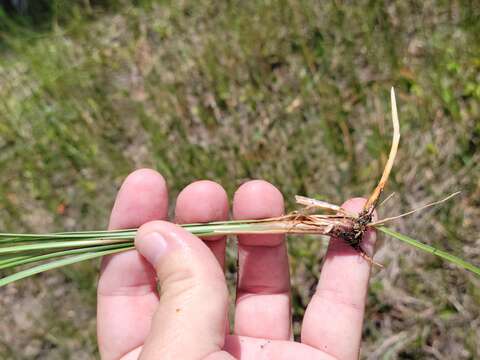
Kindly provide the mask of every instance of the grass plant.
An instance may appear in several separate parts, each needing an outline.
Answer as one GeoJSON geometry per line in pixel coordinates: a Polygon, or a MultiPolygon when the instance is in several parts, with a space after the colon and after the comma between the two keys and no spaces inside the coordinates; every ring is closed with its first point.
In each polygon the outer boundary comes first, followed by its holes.
{"type": "MultiPolygon", "coordinates": [[[[400,139],[400,129],[394,89],[391,88],[391,97],[393,136],[390,153],[381,178],[365,205],[363,210],[358,216],[346,213],[342,208],[336,205],[297,195],[297,202],[305,206],[302,210],[279,217],[259,220],[230,221],[182,225],[183,228],[195,235],[205,237],[212,236],[242,234],[270,234],[274,233],[295,234],[319,234],[339,237],[361,253],[367,261],[374,261],[362,251],[361,240],[367,228],[377,228],[384,233],[428,253],[435,255],[463,268],[480,275],[480,268],[446,252],[394,231],[382,225],[386,222],[417,211],[417,209],[398,216],[373,222],[372,215],[387,182],[395,160],[400,139]],[[338,214],[307,214],[312,209],[327,211],[335,210],[338,214]]],[[[14,268],[18,266],[53,259],[51,262],[35,266],[28,269],[19,271],[0,279],[0,287],[32,275],[52,269],[116,253],[133,249],[137,229],[125,230],[66,232],[54,234],[18,234],[0,233],[0,256],[5,256],[0,261],[0,269],[14,268]]],[[[421,209],[438,204],[452,197],[455,193],[440,201],[421,207],[421,209]]]]}

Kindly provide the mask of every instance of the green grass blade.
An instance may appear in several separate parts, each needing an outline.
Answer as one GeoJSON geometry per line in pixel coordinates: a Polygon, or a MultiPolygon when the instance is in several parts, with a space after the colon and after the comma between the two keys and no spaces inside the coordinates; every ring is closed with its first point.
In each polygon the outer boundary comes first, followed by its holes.
{"type": "Polygon", "coordinates": [[[456,265],[472,272],[480,276],[480,268],[472,264],[465,261],[464,260],[449,253],[426,244],[390,229],[382,226],[376,228],[384,233],[404,242],[417,248],[428,253],[435,255],[452,263],[456,265]]]}
{"type": "MultiPolygon", "coordinates": [[[[0,243],[4,243],[38,241],[62,241],[70,239],[75,239],[80,240],[85,239],[96,239],[100,238],[105,239],[110,238],[121,239],[134,239],[137,229],[124,229],[122,230],[106,230],[86,231],[60,232],[47,234],[19,233],[0,233],[0,243]]],[[[247,230],[253,228],[262,228],[262,222],[255,220],[234,220],[232,221],[225,221],[205,223],[201,223],[185,224],[181,226],[192,233],[198,235],[217,235],[223,232],[230,233],[237,230],[247,230]]]]}
{"type": "Polygon", "coordinates": [[[1,255],[0,258],[0,269],[4,268],[5,265],[21,260],[22,260],[38,255],[34,253],[35,254],[14,256],[11,254],[1,255]]]}
{"type": "MultiPolygon", "coordinates": [[[[62,232],[47,234],[27,234],[5,233],[0,233],[0,254],[3,252],[13,252],[18,250],[7,250],[3,251],[2,249],[18,247],[22,251],[26,251],[28,246],[33,243],[39,244],[31,249],[41,249],[50,247],[45,244],[56,242],[61,243],[71,241],[73,245],[75,241],[103,241],[111,239],[117,240],[121,239],[126,240],[133,240],[136,234],[137,229],[129,229],[125,230],[111,230],[91,231],[69,232],[62,232]],[[19,244],[13,246],[10,244],[19,244]]],[[[180,225],[185,229],[195,235],[200,236],[215,236],[236,233],[241,233],[256,230],[268,230],[268,226],[259,221],[251,220],[239,220],[237,221],[231,221],[215,222],[204,224],[198,223],[180,225]]],[[[56,246],[52,245],[52,247],[61,247],[60,245],[56,246]]]]}
{"type": "Polygon", "coordinates": [[[54,261],[49,263],[40,265],[18,272],[6,277],[0,279],[0,288],[8,284],[27,277],[46,271],[68,265],[83,261],[100,257],[107,255],[125,251],[129,248],[122,248],[120,249],[115,249],[95,252],[83,254],[59,260],[54,261]]]}
{"type": "Polygon", "coordinates": [[[104,238],[127,239],[134,238],[136,230],[115,230],[113,231],[108,230],[104,231],[95,231],[73,232],[56,233],[46,234],[26,234],[4,233],[0,233],[0,244],[20,242],[47,241],[65,241],[71,239],[82,240],[104,238]]]}
{"type": "Polygon", "coordinates": [[[96,251],[100,251],[114,249],[130,249],[134,248],[133,244],[129,243],[123,243],[119,244],[107,245],[102,245],[93,247],[74,249],[72,249],[56,252],[46,254],[26,256],[15,258],[12,261],[4,263],[0,263],[0,269],[5,269],[22,265],[28,264],[34,262],[41,261],[57,257],[62,257],[75,254],[90,253],[96,251]]]}
{"type": "Polygon", "coordinates": [[[0,254],[13,253],[36,250],[43,250],[57,248],[66,248],[83,247],[87,247],[97,245],[103,245],[115,243],[125,243],[130,241],[127,239],[98,239],[96,240],[67,241],[57,242],[51,242],[37,243],[25,245],[21,245],[5,247],[0,247],[0,254]]]}

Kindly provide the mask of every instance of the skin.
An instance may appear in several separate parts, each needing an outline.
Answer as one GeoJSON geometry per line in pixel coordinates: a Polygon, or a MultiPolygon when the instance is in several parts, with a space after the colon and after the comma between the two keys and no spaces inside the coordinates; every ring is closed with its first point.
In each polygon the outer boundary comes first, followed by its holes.
{"type": "MultiPolygon", "coordinates": [[[[234,328],[229,330],[227,315],[229,297],[223,271],[226,238],[220,237],[201,240],[176,225],[167,221],[168,199],[167,185],[162,176],[153,170],[140,169],[127,176],[118,194],[111,214],[109,229],[140,227],[135,242],[136,250],[106,257],[103,261],[98,287],[98,342],[102,359],[222,359],[358,359],[364,311],[371,265],[341,240],[331,239],[316,291],[306,310],[301,332],[301,342],[292,342],[290,284],[287,250],[284,235],[243,235],[238,237],[238,281],[236,295],[234,328]],[[162,293],[157,292],[157,278],[162,293]]],[[[228,196],[220,185],[211,181],[197,181],[186,187],[178,196],[175,209],[175,223],[205,222],[227,220],[229,212],[228,196]]],[[[285,211],[282,194],[272,185],[260,179],[244,183],[235,193],[232,209],[234,219],[256,219],[281,215],[285,211]]],[[[356,198],[346,202],[342,207],[353,212],[360,211],[366,199],[356,198]]],[[[365,235],[362,245],[372,255],[376,235],[372,232],[365,235]]]]}

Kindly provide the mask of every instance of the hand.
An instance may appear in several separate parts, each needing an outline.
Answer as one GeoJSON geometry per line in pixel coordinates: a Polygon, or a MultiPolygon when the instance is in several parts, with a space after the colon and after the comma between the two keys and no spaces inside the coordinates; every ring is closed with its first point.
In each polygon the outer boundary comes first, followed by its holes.
{"type": "MultiPolygon", "coordinates": [[[[370,265],[341,240],[331,239],[316,292],[306,310],[301,332],[301,343],[292,341],[290,289],[288,258],[284,235],[243,235],[238,237],[238,278],[234,328],[230,332],[227,316],[229,298],[223,272],[226,241],[224,237],[201,240],[176,225],[167,222],[168,199],[166,183],[159,173],[144,169],[133,172],[123,183],[112,211],[109,228],[113,229],[141,227],[135,240],[136,250],[110,256],[104,259],[98,286],[98,339],[102,359],[276,359],[357,359],[359,352],[370,265]],[[161,296],[157,290],[157,278],[161,289],[161,296]]],[[[175,211],[175,223],[207,222],[227,219],[229,210],[227,195],[221,186],[211,181],[199,181],[187,186],[178,196],[175,211]]],[[[233,202],[233,215],[235,219],[252,219],[279,216],[284,212],[283,196],[275,187],[264,181],[255,180],[242,185],[235,194],[233,202]]],[[[343,208],[359,212],[365,200],[356,198],[346,202],[343,208]]],[[[363,244],[365,251],[372,253],[375,240],[374,232],[366,234],[363,244]]]]}

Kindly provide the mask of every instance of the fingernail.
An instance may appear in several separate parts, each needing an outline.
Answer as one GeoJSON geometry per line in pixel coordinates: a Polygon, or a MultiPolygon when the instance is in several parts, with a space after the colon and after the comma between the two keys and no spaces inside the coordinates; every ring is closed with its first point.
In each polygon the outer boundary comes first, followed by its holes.
{"type": "Polygon", "coordinates": [[[137,242],[137,248],[140,252],[147,260],[150,263],[155,267],[161,259],[161,258],[167,251],[168,247],[168,243],[164,237],[160,233],[156,232],[152,232],[146,234],[142,236],[139,242],[137,242]]]}

